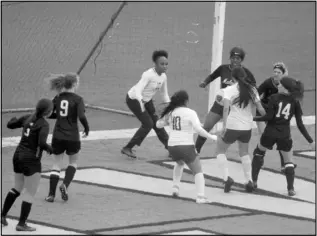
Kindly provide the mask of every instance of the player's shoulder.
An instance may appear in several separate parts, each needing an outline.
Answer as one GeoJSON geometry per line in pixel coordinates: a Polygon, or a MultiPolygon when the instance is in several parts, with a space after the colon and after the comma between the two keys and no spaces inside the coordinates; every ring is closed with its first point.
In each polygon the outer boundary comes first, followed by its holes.
{"type": "Polygon", "coordinates": [[[156,73],[154,69],[155,68],[150,68],[146,70],[142,73],[142,76],[146,76],[151,77],[155,75],[156,75],[156,73]]]}
{"type": "Polygon", "coordinates": [[[192,109],[187,107],[180,107],[175,110],[177,114],[178,113],[180,115],[184,115],[182,116],[188,115],[192,115],[197,113],[192,109]]]}

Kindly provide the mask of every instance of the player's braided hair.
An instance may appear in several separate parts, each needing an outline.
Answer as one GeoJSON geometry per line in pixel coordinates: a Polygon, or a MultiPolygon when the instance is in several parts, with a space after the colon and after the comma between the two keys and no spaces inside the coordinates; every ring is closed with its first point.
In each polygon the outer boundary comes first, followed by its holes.
{"type": "Polygon", "coordinates": [[[300,101],[303,99],[304,93],[304,86],[302,82],[296,79],[292,78],[288,76],[284,76],[280,81],[280,82],[286,90],[287,89],[290,95],[291,96],[296,100],[300,101]]]}
{"type": "Polygon", "coordinates": [[[171,102],[169,104],[163,111],[161,115],[161,119],[162,118],[166,115],[170,113],[177,108],[183,106],[185,106],[189,98],[188,94],[185,90],[181,90],[176,92],[175,92],[171,98],[171,102]]]}

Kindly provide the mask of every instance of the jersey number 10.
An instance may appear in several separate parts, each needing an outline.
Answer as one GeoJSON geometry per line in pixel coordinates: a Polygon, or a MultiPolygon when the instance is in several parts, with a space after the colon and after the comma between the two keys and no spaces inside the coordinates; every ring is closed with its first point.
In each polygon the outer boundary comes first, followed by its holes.
{"type": "Polygon", "coordinates": [[[287,103],[285,107],[282,110],[283,104],[284,103],[280,102],[279,105],[278,111],[276,115],[276,117],[280,117],[282,113],[283,116],[284,114],[284,119],[288,120],[290,113],[290,103],[287,103]]]}
{"type": "Polygon", "coordinates": [[[178,116],[176,116],[172,118],[172,122],[173,130],[181,130],[181,118],[178,116]]]}
{"type": "Polygon", "coordinates": [[[60,116],[65,117],[68,115],[68,108],[69,104],[67,100],[62,100],[60,104],[60,116]]]}

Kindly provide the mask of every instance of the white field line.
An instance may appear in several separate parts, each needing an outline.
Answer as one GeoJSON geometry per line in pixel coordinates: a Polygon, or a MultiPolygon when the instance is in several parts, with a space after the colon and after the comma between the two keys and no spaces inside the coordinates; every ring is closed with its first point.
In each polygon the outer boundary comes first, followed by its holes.
{"type": "MultiPolygon", "coordinates": [[[[94,131],[90,131],[88,138],[82,139],[82,141],[103,140],[112,139],[116,139],[131,138],[137,130],[139,128],[133,128],[131,129],[107,130],[94,131]]],[[[2,147],[12,147],[16,146],[19,142],[20,140],[20,136],[17,136],[13,137],[2,137],[2,147]]],[[[303,116],[303,121],[305,125],[314,125],[315,123],[315,116],[303,116]]],[[[153,130],[149,133],[148,137],[151,137],[156,135],[154,131],[153,130]]],[[[296,125],[296,122],[294,118],[291,121],[291,125],[294,126],[296,125]]],[[[51,133],[48,137],[48,143],[51,143],[52,136],[51,133]]],[[[253,124],[253,128],[257,127],[255,121],[253,124]]],[[[169,127],[166,127],[167,132],[169,131],[169,127]]]]}

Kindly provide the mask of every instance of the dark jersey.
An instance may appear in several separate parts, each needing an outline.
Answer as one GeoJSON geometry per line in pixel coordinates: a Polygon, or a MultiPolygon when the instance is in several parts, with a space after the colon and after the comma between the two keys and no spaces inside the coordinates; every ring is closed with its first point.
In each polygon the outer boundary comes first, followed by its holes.
{"type": "Polygon", "coordinates": [[[62,92],[53,99],[54,108],[54,112],[50,118],[57,118],[55,125],[53,133],[53,138],[64,140],[78,141],[80,140],[79,135],[78,120],[79,118],[84,127],[87,132],[89,131],[88,123],[85,114],[85,108],[84,103],[82,97],[74,93],[68,92],[62,92]]]}
{"type": "Polygon", "coordinates": [[[268,104],[269,98],[272,95],[277,93],[278,91],[277,84],[275,83],[273,78],[272,77],[267,79],[259,86],[258,91],[258,92],[261,98],[261,102],[266,105],[268,104]]]}
{"type": "MultiPolygon", "coordinates": [[[[221,81],[221,88],[225,88],[233,84],[232,76],[231,75],[232,69],[230,64],[223,64],[225,65],[220,65],[215,71],[206,78],[204,82],[207,84],[211,83],[213,81],[219,77],[220,77],[221,81]]],[[[242,67],[245,71],[248,77],[248,82],[254,86],[257,84],[253,75],[247,68],[243,67],[242,67]]]]}
{"type": "Polygon", "coordinates": [[[46,143],[49,132],[49,125],[47,121],[43,118],[36,119],[30,122],[28,122],[31,115],[25,115],[18,119],[14,117],[8,122],[7,127],[11,129],[23,128],[22,133],[21,139],[17,149],[23,151],[25,157],[35,158],[41,158],[43,149],[48,152],[51,152],[52,148],[46,143]]]}
{"type": "Polygon", "coordinates": [[[311,138],[303,124],[302,117],[302,111],[300,103],[294,99],[290,96],[285,94],[276,93],[271,96],[268,103],[268,109],[266,115],[261,117],[255,117],[253,121],[267,121],[267,127],[274,128],[290,136],[290,122],[293,116],[295,115],[297,125],[302,135],[306,138],[309,143],[313,142],[312,138],[311,138]]]}

